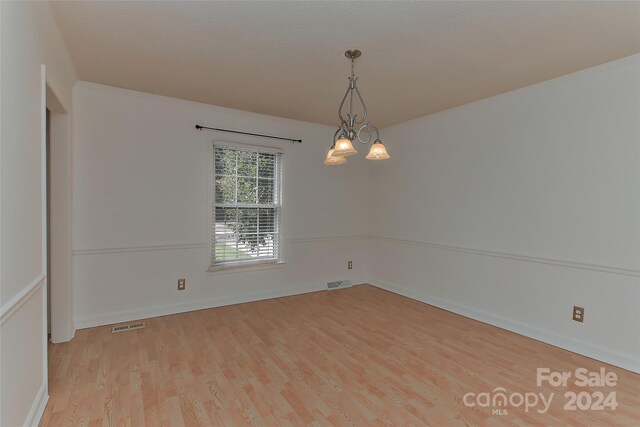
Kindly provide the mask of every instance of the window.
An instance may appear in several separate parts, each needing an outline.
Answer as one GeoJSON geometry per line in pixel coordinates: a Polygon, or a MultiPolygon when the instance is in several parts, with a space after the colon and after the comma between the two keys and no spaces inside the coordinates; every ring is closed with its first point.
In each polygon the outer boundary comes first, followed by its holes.
{"type": "Polygon", "coordinates": [[[281,206],[280,183],[281,153],[264,148],[241,148],[214,144],[214,190],[212,248],[211,267],[218,267],[251,264],[265,262],[277,262],[279,258],[279,223],[281,206]]]}

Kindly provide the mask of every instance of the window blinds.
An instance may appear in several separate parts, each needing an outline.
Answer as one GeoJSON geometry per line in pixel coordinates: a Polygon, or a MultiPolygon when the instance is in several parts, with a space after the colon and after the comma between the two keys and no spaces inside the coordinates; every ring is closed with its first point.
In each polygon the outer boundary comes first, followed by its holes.
{"type": "Polygon", "coordinates": [[[227,264],[277,261],[279,256],[280,180],[281,154],[275,152],[214,145],[214,191],[212,249],[212,266],[219,266],[227,264]]]}

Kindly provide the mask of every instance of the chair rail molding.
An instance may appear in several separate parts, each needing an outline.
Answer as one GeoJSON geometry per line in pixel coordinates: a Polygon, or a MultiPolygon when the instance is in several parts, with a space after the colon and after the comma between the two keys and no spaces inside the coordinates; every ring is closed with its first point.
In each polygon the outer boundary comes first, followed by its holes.
{"type": "MultiPolygon", "coordinates": [[[[174,250],[195,249],[208,248],[209,244],[198,242],[196,243],[187,243],[169,244],[149,245],[112,247],[81,249],[74,249],[72,253],[75,256],[116,253],[155,251],[167,251],[174,250]]],[[[358,240],[367,239],[368,235],[346,235],[342,236],[314,237],[292,238],[283,238],[286,243],[296,244],[301,243],[315,243],[336,241],[349,240],[358,240]]]]}
{"type": "Polygon", "coordinates": [[[0,307],[0,325],[4,324],[11,316],[35,294],[44,284],[46,280],[46,273],[41,273],[26,286],[21,291],[0,307]]]}
{"type": "Polygon", "coordinates": [[[623,268],[617,267],[558,259],[533,256],[507,252],[502,252],[479,249],[460,247],[436,243],[403,239],[383,236],[371,235],[369,239],[374,239],[399,244],[411,245],[445,251],[474,254],[478,255],[542,264],[554,265],[563,267],[596,271],[620,275],[640,277],[640,270],[623,268]]]}
{"type": "Polygon", "coordinates": [[[86,249],[74,249],[72,253],[74,256],[100,254],[133,252],[156,251],[178,250],[187,249],[198,249],[207,247],[206,243],[184,243],[182,244],[173,244],[151,245],[133,246],[113,247],[86,249]]]}

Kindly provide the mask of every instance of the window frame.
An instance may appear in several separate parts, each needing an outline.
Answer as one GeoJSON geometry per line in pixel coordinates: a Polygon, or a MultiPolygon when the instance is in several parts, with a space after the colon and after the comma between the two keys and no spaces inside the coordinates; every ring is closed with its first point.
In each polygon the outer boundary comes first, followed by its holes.
{"type": "Polygon", "coordinates": [[[211,273],[229,272],[229,270],[244,270],[248,271],[285,266],[282,256],[283,238],[282,233],[283,211],[283,170],[284,150],[277,147],[255,145],[215,140],[208,144],[209,148],[208,162],[209,166],[209,179],[207,183],[208,201],[207,207],[208,211],[208,220],[207,224],[209,239],[207,255],[207,271],[211,273]],[[216,200],[215,195],[216,188],[215,181],[215,151],[217,147],[238,150],[274,154],[278,155],[274,180],[277,181],[275,186],[278,192],[278,202],[275,206],[277,212],[276,217],[277,237],[275,247],[277,257],[272,259],[227,261],[219,263],[215,263],[215,248],[216,244],[215,221],[216,200]]]}

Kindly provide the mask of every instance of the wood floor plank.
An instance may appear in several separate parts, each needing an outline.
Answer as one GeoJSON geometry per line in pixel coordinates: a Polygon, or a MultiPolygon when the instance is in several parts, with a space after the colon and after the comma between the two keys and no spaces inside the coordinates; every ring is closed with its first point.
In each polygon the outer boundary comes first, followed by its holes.
{"type": "Polygon", "coordinates": [[[146,320],[146,328],[113,334],[109,326],[79,330],[71,343],[49,344],[49,398],[41,426],[305,426],[509,426],[513,425],[640,426],[640,375],[633,373],[372,287],[364,285],[332,292],[320,292],[161,317],[146,320]],[[491,392],[499,386],[511,393],[536,392],[555,396],[547,413],[510,406],[506,415],[493,414],[489,407],[466,407],[463,399],[466,393],[491,392]],[[617,387],[582,389],[570,384],[566,387],[536,386],[536,368],[547,367],[554,371],[573,371],[580,366],[594,372],[603,367],[619,376],[617,387]],[[615,411],[564,411],[565,391],[615,391],[619,406],[615,411]]]}

